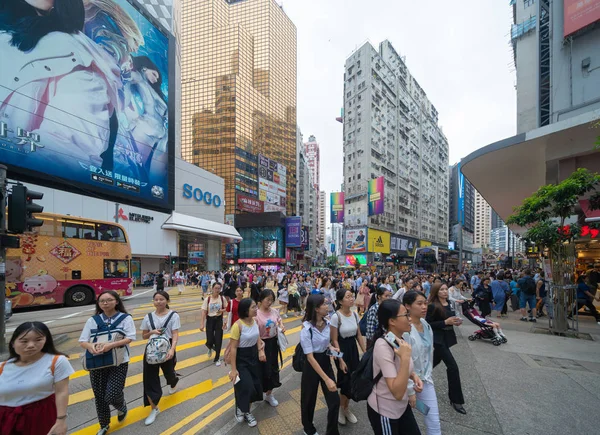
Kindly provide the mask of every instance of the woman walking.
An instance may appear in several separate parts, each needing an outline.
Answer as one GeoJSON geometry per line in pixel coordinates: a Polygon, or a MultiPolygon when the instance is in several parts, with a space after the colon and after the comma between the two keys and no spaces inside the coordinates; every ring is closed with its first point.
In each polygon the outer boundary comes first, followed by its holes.
{"type": "Polygon", "coordinates": [[[133,319],[127,312],[118,293],[112,290],[102,292],[98,297],[96,304],[96,314],[87,320],[79,339],[80,346],[93,356],[109,352],[116,348],[126,347],[121,365],[91,370],[90,375],[91,386],[94,393],[96,409],[100,427],[97,435],[106,435],[109,429],[111,413],[110,408],[111,404],[118,412],[118,421],[122,422],[126,417],[128,411],[124,395],[124,388],[127,375],[129,360],[129,345],[136,337],[136,331],[133,319]],[[116,341],[101,344],[89,342],[92,335],[92,330],[101,330],[106,329],[119,333],[122,338],[116,341]]]}
{"type": "Polygon", "coordinates": [[[227,303],[224,297],[220,295],[221,285],[219,282],[213,282],[211,294],[204,300],[201,311],[200,331],[204,332],[206,328],[206,345],[208,349],[208,358],[212,358],[213,350],[215,353],[214,362],[218,368],[221,364],[220,354],[222,343],[224,323],[224,314],[226,313],[227,303]]]}
{"type": "Polygon", "coordinates": [[[363,280],[360,285],[356,299],[355,303],[357,307],[358,313],[361,316],[365,311],[365,307],[369,302],[370,290],[368,287],[366,280],[363,280]]]}
{"type": "Polygon", "coordinates": [[[375,435],[420,435],[420,430],[409,405],[408,392],[409,379],[413,379],[415,391],[421,391],[422,383],[413,372],[413,363],[411,357],[411,346],[399,337],[410,330],[409,313],[401,302],[395,299],[390,299],[382,302],[378,310],[378,328],[375,337],[373,356],[373,374],[381,374],[372,391],[367,400],[368,417],[375,435]],[[386,333],[391,333],[397,345],[393,346],[383,338],[386,333]]]}
{"type": "Polygon", "coordinates": [[[282,307],[281,310],[283,318],[287,318],[288,306],[289,300],[288,283],[287,278],[283,278],[278,294],[278,299],[282,307]]]}
{"type": "MultiPolygon", "coordinates": [[[[328,314],[328,306],[323,295],[317,294],[308,296],[306,310],[300,335],[301,347],[306,357],[301,380],[301,419],[305,435],[315,435],[317,432],[313,422],[314,412],[316,404],[318,388],[320,383],[328,408],[326,435],[339,435],[338,424],[338,418],[340,402],[330,357],[327,352],[333,350],[339,352],[339,349],[332,347],[330,343],[331,339],[330,326],[326,318],[328,314]]],[[[342,360],[339,365],[344,368],[345,364],[342,360]]]]}
{"type": "Polygon", "coordinates": [[[144,340],[163,336],[172,344],[166,356],[166,361],[160,364],[149,364],[146,360],[146,356],[144,353],[143,368],[144,406],[151,406],[152,409],[149,415],[145,420],[145,426],[152,425],[160,411],[158,407],[159,402],[162,396],[162,389],[159,376],[159,369],[161,370],[169,386],[168,389],[169,394],[174,394],[178,380],[175,370],[176,360],[176,348],[178,341],[181,324],[179,315],[174,311],[170,310],[168,303],[170,299],[169,294],[163,291],[157,291],[153,297],[153,302],[155,311],[146,315],[141,323],[142,336],[144,340]]]}
{"type": "Polygon", "coordinates": [[[403,335],[404,340],[411,345],[412,350],[411,354],[415,372],[423,382],[423,388],[421,392],[416,392],[409,386],[409,403],[411,408],[415,408],[417,399],[426,404],[429,408],[428,414],[424,417],[427,430],[427,435],[440,435],[441,433],[438,404],[432,376],[434,347],[433,342],[433,331],[431,327],[424,319],[427,312],[427,301],[423,293],[414,291],[410,291],[405,294],[403,302],[410,315],[411,330],[403,335]]]}
{"type": "Polygon", "coordinates": [[[357,418],[349,409],[349,404],[351,396],[351,375],[356,369],[360,361],[358,350],[359,345],[363,353],[366,351],[364,336],[360,332],[358,315],[350,310],[354,304],[354,292],[350,289],[341,289],[336,292],[336,302],[338,311],[332,316],[330,328],[331,332],[332,343],[334,347],[339,349],[343,354],[342,360],[336,358],[337,374],[337,386],[340,390],[340,398],[341,408],[338,419],[339,424],[345,425],[347,421],[353,424],[358,422],[357,418]]]}
{"type": "Polygon", "coordinates": [[[65,355],[57,351],[54,345],[51,333],[46,325],[40,322],[27,322],[18,326],[13,333],[8,346],[9,360],[0,363],[0,433],[5,434],[34,435],[45,434],[65,435],[67,431],[67,408],[69,396],[68,388],[69,376],[75,372],[65,355]]]}
{"type": "Polygon", "coordinates": [[[493,301],[493,295],[492,290],[490,286],[490,278],[486,277],[482,279],[481,283],[475,290],[473,294],[474,298],[478,301],[478,305],[480,309],[481,316],[485,318],[491,314],[491,305],[493,301]]]}
{"type": "Polygon", "coordinates": [[[245,420],[251,428],[257,425],[256,419],[250,412],[251,403],[262,400],[262,390],[259,363],[265,361],[264,344],[260,338],[258,325],[255,320],[257,313],[257,305],[250,297],[241,301],[238,308],[239,320],[232,326],[231,337],[231,370],[229,374],[230,379],[234,384],[234,388],[236,404],[235,409],[235,418],[240,423],[245,420]]]}
{"type": "Polygon", "coordinates": [[[376,332],[378,328],[378,315],[377,315],[380,303],[387,299],[391,298],[392,294],[389,290],[381,286],[377,288],[376,293],[372,296],[375,300],[373,304],[369,308],[365,315],[367,316],[366,323],[366,332],[367,348],[370,348],[374,341],[374,337],[376,332]]]}
{"type": "Polygon", "coordinates": [[[434,344],[433,367],[436,367],[442,360],[446,366],[448,382],[449,398],[454,409],[461,414],[467,414],[463,406],[465,402],[463,396],[459,370],[458,366],[450,350],[453,345],[457,344],[457,339],[453,327],[461,325],[462,321],[452,309],[448,299],[448,289],[445,284],[435,283],[432,286],[427,309],[426,320],[432,328],[434,336],[434,344]]]}
{"type": "Polygon", "coordinates": [[[228,316],[226,322],[230,327],[225,329],[230,329],[233,324],[239,319],[239,315],[238,311],[239,307],[239,303],[243,299],[244,293],[243,289],[238,286],[235,290],[235,297],[229,301],[227,309],[228,316]]]}
{"type": "Polygon", "coordinates": [[[264,343],[266,360],[261,363],[262,373],[262,390],[265,394],[264,399],[270,405],[274,407],[278,406],[278,402],[273,395],[273,389],[280,387],[282,385],[279,377],[279,364],[278,327],[285,333],[285,329],[278,310],[271,308],[275,298],[275,296],[272,290],[267,289],[262,291],[259,297],[259,307],[257,315],[257,321],[261,339],[264,343]]]}

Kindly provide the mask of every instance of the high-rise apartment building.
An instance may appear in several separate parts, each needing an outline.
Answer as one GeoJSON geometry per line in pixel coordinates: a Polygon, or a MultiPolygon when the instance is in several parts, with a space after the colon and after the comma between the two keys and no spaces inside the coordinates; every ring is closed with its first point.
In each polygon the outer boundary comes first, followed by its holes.
{"type": "Polygon", "coordinates": [[[488,248],[490,244],[491,218],[491,212],[492,210],[490,206],[477,190],[475,190],[475,210],[474,217],[475,215],[474,236],[474,248],[488,248]]]}
{"type": "Polygon", "coordinates": [[[448,181],[448,142],[438,124],[438,112],[416,80],[410,73],[403,59],[388,40],[380,43],[378,52],[370,43],[365,43],[346,60],[344,79],[344,153],[345,227],[368,227],[392,233],[396,233],[446,245],[448,238],[448,181]],[[368,203],[367,184],[370,179],[384,176],[384,214],[368,217],[368,203]]]}
{"type": "Polygon", "coordinates": [[[298,127],[297,138],[297,186],[296,190],[297,194],[297,215],[302,217],[302,225],[308,227],[309,231],[309,249],[308,254],[311,258],[315,257],[317,246],[318,220],[318,191],[315,190],[312,172],[306,153],[301,130],[298,127]]]}
{"type": "Polygon", "coordinates": [[[317,192],[320,188],[320,150],[319,145],[314,135],[311,135],[305,145],[306,154],[312,174],[312,177],[315,182],[315,185],[317,192]]]}
{"type": "Polygon", "coordinates": [[[326,233],[327,219],[326,206],[327,202],[326,195],[324,191],[318,191],[318,231],[317,240],[320,246],[324,246],[326,239],[326,233]]]}
{"type": "Polygon", "coordinates": [[[181,7],[182,158],[206,169],[225,179],[226,214],[236,213],[236,192],[258,197],[258,167],[256,155],[262,154],[287,168],[287,212],[289,216],[296,214],[296,96],[297,52],[296,27],[275,0],[181,0],[181,7]]]}
{"type": "Polygon", "coordinates": [[[449,222],[449,241],[454,243],[455,250],[462,250],[463,255],[462,259],[464,263],[472,260],[475,224],[475,190],[469,181],[464,177],[460,171],[460,164],[458,163],[449,168],[449,193],[450,197],[449,222]]]}

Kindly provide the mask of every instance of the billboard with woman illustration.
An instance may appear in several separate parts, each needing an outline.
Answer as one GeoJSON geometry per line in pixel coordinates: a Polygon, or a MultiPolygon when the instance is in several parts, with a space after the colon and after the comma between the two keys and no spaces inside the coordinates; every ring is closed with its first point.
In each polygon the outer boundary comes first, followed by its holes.
{"type": "Polygon", "coordinates": [[[15,178],[44,179],[65,189],[117,198],[165,209],[172,208],[172,194],[173,130],[169,122],[169,36],[156,26],[126,0],[0,0],[0,128],[0,161],[9,166],[9,175],[15,178]]]}

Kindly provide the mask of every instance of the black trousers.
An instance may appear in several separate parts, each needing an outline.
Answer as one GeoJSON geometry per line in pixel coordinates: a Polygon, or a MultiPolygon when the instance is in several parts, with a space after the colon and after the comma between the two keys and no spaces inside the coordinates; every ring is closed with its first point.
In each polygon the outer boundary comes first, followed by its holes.
{"type": "Polygon", "coordinates": [[[600,321],[600,315],[597,310],[594,304],[593,303],[593,299],[588,298],[584,299],[577,298],[577,310],[581,309],[584,305],[585,306],[589,308],[591,314],[596,318],[596,321],[600,321]]]}
{"type": "MultiPolygon", "coordinates": [[[[329,391],[325,383],[315,371],[307,360],[302,373],[301,384],[301,418],[304,430],[307,435],[313,435],[317,432],[313,422],[319,384],[320,384],[328,407],[326,435],[339,435],[338,424],[338,420],[340,404],[340,399],[337,391],[333,392],[329,391]]],[[[329,356],[324,353],[312,353],[316,360],[327,376],[335,382],[335,378],[329,356]]]]}
{"type": "Polygon", "coordinates": [[[398,419],[393,419],[383,416],[378,413],[367,404],[368,412],[368,417],[375,435],[420,435],[421,433],[417,422],[411,409],[409,404],[402,416],[398,419]]]}
{"type": "Polygon", "coordinates": [[[150,399],[154,405],[158,405],[159,402],[162,396],[162,389],[160,381],[160,377],[159,368],[162,372],[168,385],[173,389],[177,384],[179,379],[176,375],[175,369],[176,361],[176,353],[172,359],[168,360],[161,364],[147,364],[144,353],[143,366],[143,372],[144,406],[151,406],[150,399]]]}
{"type": "Polygon", "coordinates": [[[234,385],[234,389],[236,405],[244,415],[250,411],[251,403],[263,400],[263,389],[261,383],[261,373],[257,345],[250,347],[237,349],[236,358],[236,367],[239,374],[240,381],[234,385]]]}
{"type": "Polygon", "coordinates": [[[206,345],[209,349],[213,349],[215,353],[214,362],[219,361],[222,344],[223,336],[223,316],[215,316],[213,317],[207,316],[206,325],[206,345]]]}
{"type": "Polygon", "coordinates": [[[266,360],[265,362],[259,362],[262,370],[262,391],[265,392],[281,387],[279,364],[279,353],[280,351],[277,336],[269,339],[264,339],[266,360]]]}
{"type": "Polygon", "coordinates": [[[442,344],[434,343],[433,367],[436,367],[442,360],[446,366],[447,370],[449,397],[450,401],[457,404],[463,404],[465,403],[462,390],[459,369],[457,364],[449,348],[446,344],[442,344]]]}

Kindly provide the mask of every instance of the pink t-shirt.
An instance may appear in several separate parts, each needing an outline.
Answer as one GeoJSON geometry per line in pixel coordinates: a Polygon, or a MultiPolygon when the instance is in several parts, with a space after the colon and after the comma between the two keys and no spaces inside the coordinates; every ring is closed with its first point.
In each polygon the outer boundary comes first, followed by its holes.
{"type": "MultiPolygon", "coordinates": [[[[388,387],[385,378],[395,378],[400,368],[400,358],[396,356],[391,346],[382,338],[376,341],[373,354],[373,372],[375,378],[381,371],[383,375],[367,399],[370,407],[381,415],[393,419],[397,419],[401,417],[407,408],[408,402],[408,388],[401,401],[396,400],[388,387]]],[[[413,363],[411,358],[409,361],[409,373],[413,372],[413,363]]]]}
{"type": "Polygon", "coordinates": [[[259,327],[260,339],[267,339],[275,337],[277,334],[277,330],[276,326],[281,319],[278,310],[271,308],[269,314],[265,313],[260,309],[258,309],[257,318],[257,322],[259,327]]]}

